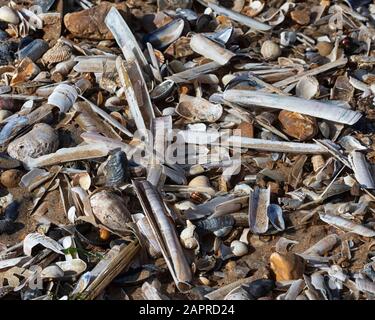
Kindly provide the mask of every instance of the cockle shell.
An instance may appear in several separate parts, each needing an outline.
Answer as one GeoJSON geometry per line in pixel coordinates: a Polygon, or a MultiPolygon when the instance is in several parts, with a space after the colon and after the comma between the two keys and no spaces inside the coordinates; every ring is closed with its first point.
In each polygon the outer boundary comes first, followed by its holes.
{"type": "Polygon", "coordinates": [[[13,158],[22,161],[26,161],[28,157],[34,158],[51,153],[55,152],[58,148],[59,142],[58,136],[54,129],[47,124],[40,123],[35,125],[32,130],[23,136],[17,139],[10,143],[7,150],[9,155],[13,158]]]}
{"type": "Polygon", "coordinates": [[[180,237],[182,245],[187,249],[195,249],[199,247],[199,242],[197,233],[195,232],[196,226],[193,224],[188,220],[187,221],[187,227],[181,232],[180,237]]]}
{"type": "Polygon", "coordinates": [[[315,77],[309,76],[300,79],[296,86],[296,95],[299,97],[307,99],[311,99],[318,95],[319,93],[319,83],[318,81],[315,77]]]}
{"type": "Polygon", "coordinates": [[[262,44],[261,51],[262,56],[267,60],[274,60],[278,58],[281,54],[282,53],[280,48],[279,45],[269,39],[262,44]]]}
{"type": "Polygon", "coordinates": [[[222,106],[218,104],[213,104],[205,99],[197,97],[194,97],[182,94],[180,97],[180,101],[176,108],[176,112],[184,118],[192,122],[216,122],[222,116],[223,110],[222,106]]]}
{"type": "Polygon", "coordinates": [[[20,21],[20,20],[16,12],[11,8],[7,6],[4,6],[0,8],[0,20],[4,21],[8,23],[14,24],[18,24],[20,21]]]}
{"type": "Polygon", "coordinates": [[[42,62],[47,65],[53,64],[54,63],[58,63],[67,60],[71,57],[72,51],[71,47],[67,45],[59,39],[56,44],[50,49],[46,52],[44,54],[42,57],[42,62]]]}
{"type": "Polygon", "coordinates": [[[126,224],[131,221],[130,213],[127,208],[124,201],[120,196],[115,193],[105,190],[103,190],[93,194],[90,198],[90,202],[92,209],[93,213],[100,222],[105,226],[115,231],[124,231],[126,228],[126,224]]]}

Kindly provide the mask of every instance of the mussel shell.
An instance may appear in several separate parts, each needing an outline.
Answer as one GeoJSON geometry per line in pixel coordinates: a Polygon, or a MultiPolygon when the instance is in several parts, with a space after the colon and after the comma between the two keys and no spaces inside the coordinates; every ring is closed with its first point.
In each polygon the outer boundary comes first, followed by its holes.
{"type": "Polygon", "coordinates": [[[269,220],[276,230],[281,231],[285,230],[285,224],[282,213],[282,210],[280,206],[275,204],[270,204],[267,209],[267,213],[269,220]]]}
{"type": "Polygon", "coordinates": [[[120,149],[116,149],[113,154],[110,155],[107,163],[104,169],[105,174],[106,178],[106,185],[108,186],[117,187],[122,185],[128,180],[130,176],[128,166],[128,161],[125,153],[120,149]]]}
{"type": "Polygon", "coordinates": [[[162,49],[166,47],[175,41],[181,36],[184,29],[185,23],[183,19],[177,18],[169,23],[146,35],[142,40],[146,43],[148,42],[152,44],[154,48],[158,49],[162,49]]]}
{"type": "Polygon", "coordinates": [[[4,218],[7,220],[15,221],[18,218],[19,212],[20,203],[18,201],[14,201],[8,205],[5,210],[4,214],[4,218]]]}
{"type": "Polygon", "coordinates": [[[16,132],[27,126],[28,120],[28,118],[23,116],[19,116],[9,120],[2,129],[0,133],[0,145],[6,143],[16,132]]]}
{"type": "Polygon", "coordinates": [[[25,58],[26,57],[30,58],[31,60],[35,62],[37,60],[42,57],[42,56],[49,48],[48,42],[45,41],[41,39],[36,39],[30,43],[25,47],[19,51],[18,52],[18,58],[21,60],[25,58]]]}
{"type": "Polygon", "coordinates": [[[273,280],[269,279],[258,279],[246,285],[244,285],[245,290],[249,293],[256,299],[257,299],[266,295],[272,290],[275,288],[275,283],[273,280]]]}
{"type": "Polygon", "coordinates": [[[233,226],[235,222],[234,218],[230,215],[223,215],[225,216],[221,216],[207,219],[197,222],[196,225],[199,228],[206,231],[210,231],[213,232],[227,227],[231,227],[233,226]]]}
{"type": "Polygon", "coordinates": [[[233,34],[234,30],[234,28],[232,27],[228,27],[226,28],[220,29],[220,30],[213,33],[206,34],[206,36],[210,39],[219,43],[220,44],[225,46],[230,40],[233,34]]]}
{"type": "Polygon", "coordinates": [[[50,126],[43,123],[35,124],[32,130],[23,136],[17,139],[10,143],[7,149],[8,153],[11,157],[21,161],[25,161],[29,157],[34,158],[51,153],[55,152],[58,148],[59,142],[58,136],[54,129],[50,126]]]}
{"type": "Polygon", "coordinates": [[[9,234],[7,235],[14,233],[16,230],[16,225],[13,221],[8,219],[3,219],[5,220],[0,220],[0,235],[4,233],[9,234]]]}
{"type": "Polygon", "coordinates": [[[8,156],[8,155],[4,153],[0,153],[0,169],[13,169],[18,167],[21,166],[21,162],[8,156]]]}
{"type": "Polygon", "coordinates": [[[176,87],[175,88],[175,83],[173,80],[169,80],[169,79],[164,81],[158,85],[151,91],[150,96],[152,100],[156,101],[161,100],[167,98],[176,87]]]}

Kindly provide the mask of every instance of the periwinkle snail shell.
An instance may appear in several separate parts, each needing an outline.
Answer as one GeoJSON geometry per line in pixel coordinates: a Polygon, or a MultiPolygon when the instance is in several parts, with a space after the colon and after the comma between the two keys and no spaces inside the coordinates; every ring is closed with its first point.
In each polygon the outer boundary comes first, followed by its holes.
{"type": "Polygon", "coordinates": [[[58,148],[59,142],[58,136],[54,129],[47,124],[39,123],[34,126],[32,130],[23,136],[17,139],[10,143],[7,150],[9,155],[13,158],[21,161],[25,161],[29,157],[34,158],[51,153],[55,152],[58,148]]]}

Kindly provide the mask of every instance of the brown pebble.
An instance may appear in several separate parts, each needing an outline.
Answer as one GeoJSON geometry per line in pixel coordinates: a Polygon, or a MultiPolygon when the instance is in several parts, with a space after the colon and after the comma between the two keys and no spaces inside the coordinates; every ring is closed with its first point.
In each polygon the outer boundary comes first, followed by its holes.
{"type": "Polygon", "coordinates": [[[247,122],[241,122],[233,132],[233,135],[241,136],[251,138],[255,137],[254,136],[254,129],[252,124],[247,122]]]}
{"type": "Polygon", "coordinates": [[[297,23],[301,25],[305,25],[309,24],[310,20],[310,14],[308,10],[304,9],[302,10],[295,10],[291,12],[291,19],[297,23]]]}
{"type": "Polygon", "coordinates": [[[287,110],[282,110],[279,114],[278,118],[282,126],[283,131],[290,136],[302,141],[308,140],[312,138],[316,135],[318,131],[318,127],[315,118],[295,112],[285,111],[287,110]]]}
{"type": "Polygon", "coordinates": [[[316,48],[321,56],[327,56],[332,52],[333,48],[333,44],[329,42],[323,41],[321,42],[319,42],[316,46],[316,48]]]}
{"type": "Polygon", "coordinates": [[[297,255],[293,253],[289,253],[283,254],[275,252],[270,257],[270,265],[272,269],[276,276],[276,281],[283,281],[300,279],[304,272],[305,266],[304,259],[297,255]]]}
{"type": "Polygon", "coordinates": [[[17,187],[23,175],[23,172],[19,170],[15,169],[12,169],[5,171],[2,173],[0,178],[1,184],[7,188],[13,188],[17,187]]]}
{"type": "Polygon", "coordinates": [[[81,38],[85,38],[95,40],[106,40],[113,39],[113,35],[107,27],[104,21],[108,13],[112,6],[115,6],[117,9],[122,10],[128,15],[129,10],[125,2],[117,4],[112,3],[104,1],[98,5],[88,9],[82,10],[77,12],[69,13],[64,16],[64,23],[67,29],[75,36],[81,38]]]}

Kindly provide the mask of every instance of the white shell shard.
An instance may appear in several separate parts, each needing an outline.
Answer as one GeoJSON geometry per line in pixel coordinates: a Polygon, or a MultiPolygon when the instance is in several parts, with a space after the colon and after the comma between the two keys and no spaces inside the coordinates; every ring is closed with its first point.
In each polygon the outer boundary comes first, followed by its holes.
{"type": "Polygon", "coordinates": [[[40,275],[43,279],[58,279],[63,277],[64,276],[64,272],[59,266],[55,265],[51,265],[43,269],[40,275]]]}
{"type": "Polygon", "coordinates": [[[367,147],[363,146],[357,139],[352,136],[346,135],[339,139],[338,143],[348,152],[356,151],[367,150],[367,147]]]}
{"type": "Polygon", "coordinates": [[[56,106],[60,109],[60,112],[65,113],[69,111],[69,110],[75,102],[78,96],[78,92],[77,91],[73,86],[65,84],[59,84],[53,91],[51,95],[49,96],[48,100],[48,104],[50,104],[56,106]]]}
{"type": "Polygon", "coordinates": [[[270,186],[266,189],[261,189],[257,187],[252,191],[249,197],[249,227],[252,232],[256,234],[262,234],[268,231],[269,224],[269,220],[267,212],[268,208],[270,204],[270,186]]]}
{"type": "Polygon", "coordinates": [[[180,101],[176,108],[176,111],[179,115],[192,122],[215,122],[222,116],[223,110],[222,106],[217,104],[212,104],[207,100],[202,98],[185,95],[180,95],[180,101]]]}
{"type": "Polygon", "coordinates": [[[313,98],[319,94],[319,83],[318,81],[315,77],[309,76],[305,77],[304,77],[299,80],[296,86],[296,95],[301,98],[303,98],[309,100],[313,98]]]}
{"type": "Polygon", "coordinates": [[[23,249],[24,253],[28,256],[31,256],[31,252],[33,247],[39,244],[59,254],[65,254],[61,251],[63,248],[59,243],[52,239],[44,235],[37,233],[32,233],[27,235],[23,241],[23,249]]]}
{"type": "Polygon", "coordinates": [[[196,34],[191,37],[190,46],[193,51],[198,53],[201,55],[218,63],[221,65],[227,64],[231,58],[235,56],[235,54],[228,50],[211,40],[199,34],[196,34]]]}
{"type": "Polygon", "coordinates": [[[319,215],[321,220],[329,224],[337,227],[346,231],[355,233],[362,236],[367,237],[374,237],[375,235],[375,230],[373,230],[367,227],[358,224],[346,219],[339,216],[329,214],[321,213],[319,215]]]}
{"type": "Polygon", "coordinates": [[[4,21],[11,24],[17,24],[21,21],[20,20],[16,12],[11,8],[7,6],[4,6],[0,8],[0,20],[4,21]]]}
{"type": "Polygon", "coordinates": [[[304,250],[303,254],[310,255],[323,255],[332,249],[339,241],[339,237],[335,234],[332,234],[327,236],[320,240],[312,246],[305,251],[304,250]]]}
{"type": "Polygon", "coordinates": [[[199,248],[199,242],[197,233],[195,232],[196,226],[193,224],[188,220],[187,221],[187,227],[181,232],[180,237],[181,242],[183,246],[187,249],[194,249],[199,248]]]}
{"type": "MultiPolygon", "coordinates": [[[[317,144],[307,143],[289,142],[268,140],[264,139],[252,138],[243,137],[239,136],[230,136],[227,140],[230,146],[232,145],[236,147],[252,149],[266,151],[278,152],[306,154],[322,154],[327,153],[326,149],[321,146],[317,144]]],[[[213,145],[217,142],[212,142],[213,145]]]]}
{"type": "Polygon", "coordinates": [[[226,90],[223,94],[223,98],[228,101],[246,106],[258,106],[279,109],[304,114],[323,119],[329,120],[335,122],[352,125],[356,123],[362,116],[361,112],[354,111],[340,105],[330,102],[323,102],[319,100],[307,100],[299,97],[283,96],[277,94],[267,93],[259,91],[230,89],[232,90],[226,90]]]}
{"type": "Polygon", "coordinates": [[[83,260],[79,259],[73,259],[65,261],[60,261],[56,262],[56,265],[62,269],[64,273],[69,273],[75,276],[79,275],[86,271],[87,267],[87,265],[83,260]]]}
{"type": "Polygon", "coordinates": [[[364,154],[360,152],[356,151],[352,151],[349,156],[348,159],[354,172],[355,177],[358,182],[361,186],[362,187],[368,189],[374,189],[375,187],[375,182],[373,170],[372,166],[368,163],[364,154]]]}

